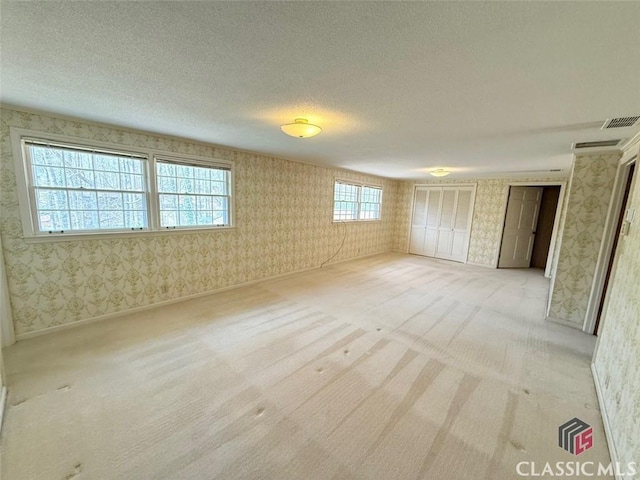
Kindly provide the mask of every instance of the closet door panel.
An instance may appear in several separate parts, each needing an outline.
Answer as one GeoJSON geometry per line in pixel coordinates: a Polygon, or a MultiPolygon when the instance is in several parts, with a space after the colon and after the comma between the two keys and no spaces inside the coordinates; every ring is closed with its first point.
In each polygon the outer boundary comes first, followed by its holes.
{"type": "Polygon", "coordinates": [[[452,239],[450,258],[457,261],[465,261],[466,257],[466,253],[467,239],[470,227],[471,211],[472,189],[460,188],[458,194],[455,217],[453,222],[452,239]]]}
{"type": "Polygon", "coordinates": [[[441,189],[437,188],[429,190],[427,205],[425,241],[424,246],[424,255],[430,256],[434,256],[436,252],[440,203],[442,198],[441,189]]]}
{"type": "Polygon", "coordinates": [[[423,227],[412,227],[410,241],[409,252],[415,254],[426,255],[424,247],[425,241],[425,235],[426,229],[423,227]]]}
{"type": "Polygon", "coordinates": [[[425,226],[427,222],[427,203],[428,191],[424,189],[417,189],[415,193],[414,208],[412,223],[412,226],[425,226]]]}
{"type": "Polygon", "coordinates": [[[443,188],[437,240],[435,256],[444,259],[449,259],[451,254],[451,248],[453,236],[453,230],[457,189],[455,188],[443,188]]]}

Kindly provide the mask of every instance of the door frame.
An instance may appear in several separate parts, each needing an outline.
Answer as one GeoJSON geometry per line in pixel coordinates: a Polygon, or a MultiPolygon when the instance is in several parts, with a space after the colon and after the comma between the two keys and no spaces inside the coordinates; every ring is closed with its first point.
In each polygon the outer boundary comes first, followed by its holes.
{"type": "Polygon", "coordinates": [[[513,186],[531,187],[560,186],[560,192],[556,209],[550,245],[544,275],[547,278],[555,277],[555,269],[553,263],[560,226],[560,219],[563,209],[567,182],[564,180],[552,181],[535,181],[513,182],[508,182],[506,186],[504,200],[503,219],[500,238],[495,255],[494,268],[498,268],[499,259],[504,233],[510,188],[513,186]]]}
{"type": "MultiPolygon", "coordinates": [[[[412,192],[412,199],[409,220],[409,232],[404,250],[409,253],[411,241],[413,216],[414,216],[415,202],[416,191],[418,187],[432,187],[436,188],[457,187],[472,187],[471,201],[470,206],[470,218],[469,227],[465,241],[465,253],[464,264],[468,263],[468,256],[471,234],[472,229],[477,188],[477,182],[460,183],[433,183],[417,183],[413,185],[412,192]]],[[[426,257],[429,258],[438,258],[436,257],[426,257]]]]}
{"type": "MultiPolygon", "coordinates": [[[[636,183],[640,174],[638,161],[640,141],[640,135],[638,135],[622,147],[623,154],[619,162],[604,229],[602,242],[600,248],[585,317],[582,330],[587,333],[595,334],[596,318],[600,301],[604,291],[604,284],[608,265],[611,257],[614,238],[617,233],[616,228],[619,214],[625,214],[621,211],[624,192],[632,164],[637,164],[633,182],[636,183]]],[[[615,262],[611,271],[611,279],[614,275],[616,267],[615,262]]],[[[606,311],[606,304],[602,311],[606,311]]]]}

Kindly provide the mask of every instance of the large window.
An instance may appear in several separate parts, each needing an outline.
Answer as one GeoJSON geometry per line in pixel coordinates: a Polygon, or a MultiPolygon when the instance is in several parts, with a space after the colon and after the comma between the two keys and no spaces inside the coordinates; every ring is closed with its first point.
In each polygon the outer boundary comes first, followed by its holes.
{"type": "Polygon", "coordinates": [[[36,227],[39,232],[62,233],[69,231],[78,231],[138,229],[148,228],[148,223],[145,179],[143,173],[145,159],[138,156],[120,154],[109,152],[88,151],[55,145],[43,144],[37,141],[27,141],[25,145],[25,152],[31,168],[31,192],[34,202],[36,227]]]}
{"type": "Polygon", "coordinates": [[[33,137],[22,131],[12,129],[12,139],[16,144],[16,171],[21,200],[21,209],[25,236],[63,236],[85,234],[222,227],[231,226],[232,216],[232,164],[223,161],[186,156],[165,155],[155,151],[131,150],[107,146],[95,147],[63,140],[58,136],[33,137]]]}
{"type": "Polygon", "coordinates": [[[218,225],[229,225],[229,205],[230,201],[229,182],[230,169],[188,164],[165,159],[156,158],[156,174],[159,198],[160,226],[166,228],[218,225]]]}
{"type": "Polygon", "coordinates": [[[362,221],[379,220],[381,216],[382,188],[378,186],[374,186],[354,183],[339,180],[335,182],[334,193],[334,221],[362,221]]]}

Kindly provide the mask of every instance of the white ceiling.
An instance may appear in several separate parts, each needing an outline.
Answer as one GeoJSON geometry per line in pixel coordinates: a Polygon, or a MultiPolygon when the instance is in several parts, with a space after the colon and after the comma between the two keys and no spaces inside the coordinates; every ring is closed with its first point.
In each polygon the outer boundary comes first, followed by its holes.
{"type": "Polygon", "coordinates": [[[599,128],[606,118],[640,114],[640,2],[515,2],[511,3],[395,2],[1,2],[1,99],[3,103],[198,140],[291,159],[336,166],[397,178],[422,178],[426,170],[438,167],[450,168],[460,177],[570,167],[572,142],[633,136],[638,129],[603,131],[599,128]],[[323,128],[319,136],[304,140],[284,136],[278,126],[302,115],[323,128]]]}

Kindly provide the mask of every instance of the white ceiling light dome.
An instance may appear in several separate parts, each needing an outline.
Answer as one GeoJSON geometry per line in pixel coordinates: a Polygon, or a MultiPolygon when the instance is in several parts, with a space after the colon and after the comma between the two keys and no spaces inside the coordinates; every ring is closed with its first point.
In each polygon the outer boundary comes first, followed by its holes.
{"type": "Polygon", "coordinates": [[[309,138],[318,135],[322,130],[319,126],[312,124],[308,123],[308,120],[304,118],[296,118],[294,123],[284,124],[281,126],[281,130],[286,134],[293,137],[300,138],[309,138]]]}
{"type": "Polygon", "coordinates": [[[451,172],[445,169],[440,168],[429,172],[430,174],[431,175],[437,177],[443,177],[449,175],[451,172]]]}

